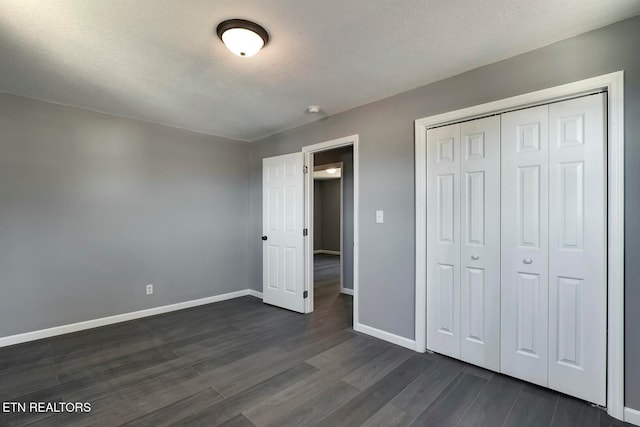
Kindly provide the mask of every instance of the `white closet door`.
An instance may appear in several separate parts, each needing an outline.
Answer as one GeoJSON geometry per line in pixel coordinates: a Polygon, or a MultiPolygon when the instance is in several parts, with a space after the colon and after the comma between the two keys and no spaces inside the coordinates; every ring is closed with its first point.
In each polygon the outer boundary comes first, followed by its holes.
{"type": "Polygon", "coordinates": [[[460,124],[428,130],[427,137],[427,349],[460,359],[460,232],[459,228],[460,218],[460,124]]]}
{"type": "Polygon", "coordinates": [[[606,275],[606,143],[605,111],[606,95],[598,94],[557,103],[550,105],[550,211],[549,300],[550,304],[549,345],[549,387],[600,405],[606,405],[606,309],[607,296],[606,275]]]}
{"type": "Polygon", "coordinates": [[[461,254],[461,309],[461,360],[498,371],[500,367],[500,116],[495,116],[461,123],[461,234],[460,238],[461,254]]]}
{"type": "Polygon", "coordinates": [[[501,197],[501,215],[502,225],[501,248],[501,372],[547,387],[548,331],[548,122],[548,105],[502,114],[501,139],[502,150],[501,197]]]}

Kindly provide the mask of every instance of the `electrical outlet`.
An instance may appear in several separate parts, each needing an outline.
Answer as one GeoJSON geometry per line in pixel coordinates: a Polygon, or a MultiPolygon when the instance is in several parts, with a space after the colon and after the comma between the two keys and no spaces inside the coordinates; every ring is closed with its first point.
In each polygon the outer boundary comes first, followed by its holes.
{"type": "Polygon", "coordinates": [[[146,287],[146,295],[150,295],[153,294],[153,284],[148,284],[146,287]]]}

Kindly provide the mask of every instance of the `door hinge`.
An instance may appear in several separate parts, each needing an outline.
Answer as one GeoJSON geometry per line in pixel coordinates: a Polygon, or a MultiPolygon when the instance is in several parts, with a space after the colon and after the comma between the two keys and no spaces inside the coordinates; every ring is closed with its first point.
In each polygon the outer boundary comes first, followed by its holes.
{"type": "Polygon", "coordinates": [[[303,231],[303,236],[308,236],[308,228],[304,228],[303,231]]]}
{"type": "Polygon", "coordinates": [[[303,166],[303,173],[306,174],[308,173],[308,166],[304,165],[306,166],[303,166]]]}
{"type": "Polygon", "coordinates": [[[303,293],[303,297],[304,299],[308,298],[308,291],[304,291],[303,293]]]}

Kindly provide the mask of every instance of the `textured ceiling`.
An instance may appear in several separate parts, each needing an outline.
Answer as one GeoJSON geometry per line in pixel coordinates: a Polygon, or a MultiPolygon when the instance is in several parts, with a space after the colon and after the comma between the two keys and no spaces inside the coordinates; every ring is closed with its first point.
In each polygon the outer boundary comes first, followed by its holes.
{"type": "Polygon", "coordinates": [[[398,93],[640,14],[639,0],[271,0],[1,0],[0,5],[0,92],[6,92],[227,137],[249,141],[319,118],[304,111],[306,106],[314,103],[323,107],[323,114],[333,114],[398,93]],[[254,20],[267,28],[272,39],[267,47],[255,57],[241,58],[230,54],[214,34],[216,24],[224,19],[237,17],[254,20]]]}

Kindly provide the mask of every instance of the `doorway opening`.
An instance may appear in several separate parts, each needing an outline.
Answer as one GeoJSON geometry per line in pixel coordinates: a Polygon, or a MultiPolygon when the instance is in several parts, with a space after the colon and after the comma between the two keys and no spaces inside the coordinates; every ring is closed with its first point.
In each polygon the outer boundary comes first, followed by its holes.
{"type": "Polygon", "coordinates": [[[313,270],[314,304],[316,310],[325,305],[337,305],[344,306],[346,311],[352,314],[353,277],[353,148],[349,146],[317,153],[313,155],[313,221],[312,225],[313,247],[313,270]]]}
{"type": "Polygon", "coordinates": [[[350,318],[352,324],[357,328],[357,139],[357,135],[302,148],[308,172],[305,176],[305,223],[308,230],[305,251],[305,291],[309,293],[305,301],[305,312],[344,310],[344,314],[350,318]]]}
{"type": "Polygon", "coordinates": [[[349,299],[348,319],[354,330],[359,331],[362,326],[358,321],[358,221],[359,211],[358,134],[347,137],[303,147],[301,152],[286,154],[263,159],[263,234],[261,238],[263,242],[263,302],[272,305],[301,313],[310,313],[314,311],[314,178],[314,162],[328,169],[327,164],[339,163],[343,180],[342,191],[343,208],[341,217],[342,227],[340,250],[341,258],[340,279],[337,283],[338,295],[345,301],[349,299]],[[332,159],[327,156],[339,156],[332,159]]]}

